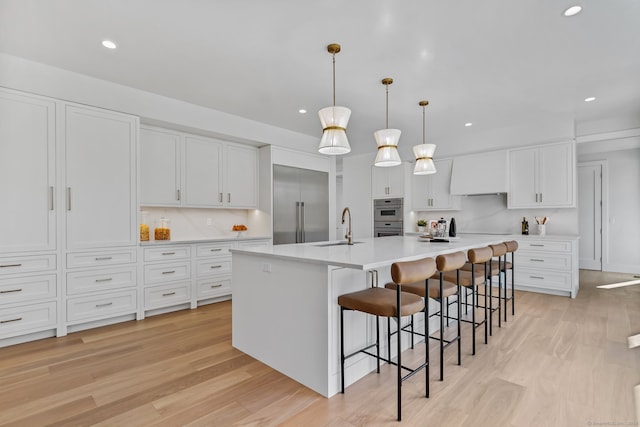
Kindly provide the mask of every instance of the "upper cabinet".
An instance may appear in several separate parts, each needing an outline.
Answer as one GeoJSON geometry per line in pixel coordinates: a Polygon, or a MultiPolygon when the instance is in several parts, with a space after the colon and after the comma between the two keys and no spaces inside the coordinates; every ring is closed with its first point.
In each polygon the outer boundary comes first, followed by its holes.
{"type": "Polygon", "coordinates": [[[575,163],[575,142],[568,142],[542,146],[511,150],[509,154],[509,183],[508,208],[542,208],[575,207],[575,176],[576,172],[575,163]]]}
{"type": "Polygon", "coordinates": [[[372,166],[372,198],[377,199],[381,198],[404,197],[404,171],[405,163],[392,167],[380,167],[372,166]]]}
{"type": "Polygon", "coordinates": [[[0,197],[3,207],[0,211],[0,252],[56,250],[56,212],[59,210],[54,200],[57,193],[56,184],[55,103],[40,97],[0,90],[0,197]]]}
{"type": "Polygon", "coordinates": [[[136,216],[136,181],[138,118],[130,115],[90,107],[67,105],[65,111],[65,158],[66,246],[68,250],[133,245],[137,243],[138,232],[136,216]]]}
{"type": "Polygon", "coordinates": [[[434,160],[437,172],[429,175],[412,175],[412,210],[416,211],[441,210],[461,210],[461,197],[451,195],[450,190],[453,159],[443,159],[441,160],[434,160]]]}
{"type": "Polygon", "coordinates": [[[216,140],[211,138],[185,134],[159,128],[143,127],[141,131],[141,185],[140,204],[144,206],[172,206],[218,208],[255,208],[258,204],[257,182],[258,172],[258,154],[255,148],[216,140]]]}

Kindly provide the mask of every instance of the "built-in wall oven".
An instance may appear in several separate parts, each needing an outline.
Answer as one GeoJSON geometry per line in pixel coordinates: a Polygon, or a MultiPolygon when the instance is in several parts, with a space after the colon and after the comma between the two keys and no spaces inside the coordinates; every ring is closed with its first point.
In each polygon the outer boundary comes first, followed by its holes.
{"type": "Polygon", "coordinates": [[[403,235],[403,198],[394,198],[392,199],[378,199],[374,200],[374,237],[392,236],[399,235],[403,235]]]}

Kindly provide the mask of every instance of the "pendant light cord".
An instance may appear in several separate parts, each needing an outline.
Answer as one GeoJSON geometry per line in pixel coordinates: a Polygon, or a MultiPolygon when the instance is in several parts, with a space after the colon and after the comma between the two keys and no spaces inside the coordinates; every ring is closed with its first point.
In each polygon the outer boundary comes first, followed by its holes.
{"type": "Polygon", "coordinates": [[[332,54],[333,59],[332,63],[333,61],[333,105],[335,108],[336,102],[336,94],[335,75],[335,54],[336,53],[332,54]]]}
{"type": "Polygon", "coordinates": [[[386,129],[388,129],[389,128],[388,123],[388,110],[389,112],[388,104],[388,100],[389,94],[388,85],[385,85],[386,89],[386,129]]]}
{"type": "Polygon", "coordinates": [[[425,134],[425,106],[423,106],[423,130],[422,134],[423,138],[423,142],[421,143],[425,144],[426,143],[425,134]]]}

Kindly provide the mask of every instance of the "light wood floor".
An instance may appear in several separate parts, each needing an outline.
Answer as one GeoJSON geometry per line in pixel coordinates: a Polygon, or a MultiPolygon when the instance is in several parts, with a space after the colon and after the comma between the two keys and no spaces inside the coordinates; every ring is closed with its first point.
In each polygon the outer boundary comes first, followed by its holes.
{"type": "MultiPolygon", "coordinates": [[[[231,347],[231,303],[222,303],[136,321],[0,349],[0,425],[50,426],[215,426],[240,425],[335,426],[396,425],[394,370],[385,366],[381,374],[372,373],[347,389],[346,393],[327,400],[231,347]]],[[[615,275],[581,271],[581,290],[576,299],[517,291],[516,315],[495,332],[488,346],[481,344],[477,356],[470,356],[469,329],[463,329],[463,359],[461,368],[454,363],[454,349],[447,349],[444,383],[437,381],[437,344],[432,342],[432,388],[429,400],[422,397],[424,380],[420,374],[403,384],[403,426],[551,426],[636,425],[632,388],[640,382],[640,348],[627,349],[627,336],[640,332],[640,285],[601,291],[595,285],[631,279],[630,275],[615,275]]],[[[423,349],[408,350],[404,359],[423,358],[423,349]]]]}

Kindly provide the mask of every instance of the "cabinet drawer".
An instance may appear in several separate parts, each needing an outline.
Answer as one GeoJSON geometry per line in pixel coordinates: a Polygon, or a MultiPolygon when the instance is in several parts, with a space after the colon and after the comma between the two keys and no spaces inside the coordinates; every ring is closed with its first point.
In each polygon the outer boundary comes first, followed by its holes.
{"type": "Polygon", "coordinates": [[[564,254],[560,253],[549,254],[532,251],[522,251],[518,250],[514,253],[516,254],[515,260],[516,269],[520,267],[525,267],[549,269],[565,270],[569,271],[571,268],[571,264],[572,258],[571,254],[564,254]]]}
{"type": "Polygon", "coordinates": [[[231,295],[232,291],[231,284],[231,280],[227,275],[226,277],[218,278],[202,279],[197,281],[197,299],[200,300],[222,296],[231,295]]]}
{"type": "MultiPolygon", "coordinates": [[[[518,240],[519,248],[518,250],[536,251],[549,252],[571,252],[571,241],[559,241],[541,240],[522,239],[518,240]]],[[[518,252],[516,250],[516,255],[518,252]]]]}
{"type": "Polygon", "coordinates": [[[56,269],[56,254],[51,254],[49,255],[21,256],[22,257],[4,257],[0,258],[0,275],[26,273],[52,270],[56,269]]]}
{"type": "Polygon", "coordinates": [[[231,261],[229,257],[222,259],[205,259],[197,261],[197,277],[211,276],[212,275],[229,274],[231,271],[231,261]]]}
{"type": "Polygon", "coordinates": [[[107,265],[130,263],[136,262],[136,249],[131,249],[129,250],[102,252],[89,252],[71,253],[67,254],[67,268],[90,267],[97,267],[107,265]]]}
{"type": "Polygon", "coordinates": [[[262,246],[270,246],[272,242],[268,239],[264,239],[266,240],[254,240],[242,241],[238,242],[238,247],[241,248],[246,248],[262,246]]]}
{"type": "Polygon", "coordinates": [[[519,285],[527,286],[550,289],[554,289],[570,291],[572,287],[571,284],[571,273],[543,271],[534,269],[520,268],[516,267],[515,276],[515,283],[516,287],[519,285]]]}
{"type": "Polygon", "coordinates": [[[182,259],[189,258],[191,252],[189,246],[162,246],[164,247],[150,248],[144,248],[144,261],[156,261],[178,259],[182,259]]]}
{"type": "Polygon", "coordinates": [[[202,257],[225,256],[230,255],[229,249],[233,248],[235,246],[234,243],[214,243],[210,244],[200,244],[196,246],[196,251],[197,257],[202,257]]]}
{"type": "Polygon", "coordinates": [[[136,265],[122,268],[97,269],[85,271],[80,271],[67,273],[67,280],[66,287],[68,295],[79,294],[89,292],[111,290],[126,287],[131,287],[136,285],[136,265]]]}
{"type": "Polygon", "coordinates": [[[67,321],[72,322],[96,320],[125,314],[136,313],[136,289],[124,291],[115,292],[99,295],[94,295],[67,299],[67,321]]]}
{"type": "Polygon", "coordinates": [[[161,283],[190,279],[190,262],[186,261],[184,262],[179,262],[167,263],[152,265],[145,265],[144,270],[144,283],[147,284],[161,283]]]}
{"type": "Polygon", "coordinates": [[[144,305],[145,309],[151,309],[165,307],[177,304],[190,302],[191,296],[191,282],[182,282],[182,283],[145,287],[144,292],[144,305]]]}
{"type": "Polygon", "coordinates": [[[56,278],[54,273],[49,275],[37,276],[0,280],[0,304],[28,301],[32,301],[47,298],[52,298],[57,295],[56,278]]]}
{"type": "Polygon", "coordinates": [[[56,302],[44,302],[46,303],[33,304],[5,309],[0,310],[0,338],[54,328],[56,327],[57,321],[57,309],[56,302]]]}

